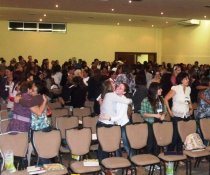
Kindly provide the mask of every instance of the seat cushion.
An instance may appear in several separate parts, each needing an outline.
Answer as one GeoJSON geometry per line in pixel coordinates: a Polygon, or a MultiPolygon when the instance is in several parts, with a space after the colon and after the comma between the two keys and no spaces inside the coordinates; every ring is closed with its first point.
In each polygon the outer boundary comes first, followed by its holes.
{"type": "Polygon", "coordinates": [[[208,150],[196,151],[190,151],[184,150],[183,153],[188,156],[191,157],[195,158],[200,157],[209,156],[210,154],[210,152],[208,150]]]}
{"type": "Polygon", "coordinates": [[[20,170],[22,171],[17,171],[13,173],[9,173],[8,171],[4,171],[0,174],[3,175],[28,175],[30,174],[26,171],[28,170],[20,170]]]}
{"type": "Polygon", "coordinates": [[[66,168],[62,170],[58,170],[48,171],[44,173],[39,174],[41,175],[63,175],[68,174],[68,172],[66,168]]]}
{"type": "Polygon", "coordinates": [[[206,150],[210,151],[210,146],[208,146],[207,145],[206,150]]]}
{"type": "Polygon", "coordinates": [[[187,159],[186,155],[164,155],[164,153],[160,153],[158,156],[159,158],[165,161],[169,162],[170,161],[174,162],[177,161],[186,160],[187,159]]]}
{"type": "Polygon", "coordinates": [[[160,162],[159,158],[153,155],[149,154],[141,154],[133,156],[132,155],[131,161],[135,164],[139,166],[144,166],[152,164],[156,164],[160,162]]]}
{"type": "Polygon", "coordinates": [[[79,174],[91,172],[96,172],[101,170],[100,166],[85,166],[83,165],[83,161],[76,161],[70,164],[70,166],[71,170],[75,173],[79,174]]]}
{"type": "Polygon", "coordinates": [[[107,158],[103,159],[101,163],[105,168],[110,169],[126,168],[130,166],[131,166],[131,164],[129,160],[125,158],[121,157],[109,157],[111,158],[107,158]]]}

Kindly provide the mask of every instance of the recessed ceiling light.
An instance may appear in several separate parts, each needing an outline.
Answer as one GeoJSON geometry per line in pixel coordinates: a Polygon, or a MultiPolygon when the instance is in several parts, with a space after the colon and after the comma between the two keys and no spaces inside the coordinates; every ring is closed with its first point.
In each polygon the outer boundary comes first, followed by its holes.
{"type": "Polygon", "coordinates": [[[112,13],[115,9],[113,8],[111,9],[112,13]]]}
{"type": "Polygon", "coordinates": [[[164,12],[159,13],[162,15],[164,15],[164,12]]]}
{"type": "Polygon", "coordinates": [[[41,17],[39,20],[41,23],[43,21],[41,17]]]}
{"type": "Polygon", "coordinates": [[[42,15],[45,17],[46,17],[46,14],[42,15]]]}
{"type": "Polygon", "coordinates": [[[119,26],[120,24],[118,21],[117,25],[119,26]]]}
{"type": "Polygon", "coordinates": [[[55,7],[58,8],[59,6],[60,5],[56,4],[55,7]]]}
{"type": "Polygon", "coordinates": [[[154,25],[151,26],[154,27],[154,25]]]}
{"type": "Polygon", "coordinates": [[[131,20],[133,19],[129,19],[129,22],[133,21],[131,20]]]}
{"type": "Polygon", "coordinates": [[[207,17],[208,16],[204,16],[205,20],[207,17]]]}
{"type": "Polygon", "coordinates": [[[168,21],[166,21],[166,24],[168,24],[168,21]]]}
{"type": "Polygon", "coordinates": [[[129,0],[129,3],[132,3],[132,0],[129,0]]]}

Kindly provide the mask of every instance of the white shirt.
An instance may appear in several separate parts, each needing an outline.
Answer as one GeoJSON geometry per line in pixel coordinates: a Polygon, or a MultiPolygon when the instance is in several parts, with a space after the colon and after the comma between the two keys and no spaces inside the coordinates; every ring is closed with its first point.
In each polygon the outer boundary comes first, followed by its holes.
{"type": "Polygon", "coordinates": [[[54,79],[55,85],[56,83],[59,87],[60,85],[60,84],[62,77],[62,73],[60,72],[56,72],[53,76],[52,74],[52,78],[54,79]]]}
{"type": "MultiPolygon", "coordinates": [[[[15,97],[17,93],[17,91],[15,89],[17,85],[17,83],[14,88],[14,82],[10,82],[9,87],[9,97],[15,97]]],[[[7,107],[7,108],[12,109],[13,109],[14,105],[14,102],[9,100],[8,98],[7,107]]]]}
{"type": "Polygon", "coordinates": [[[105,95],[104,99],[100,108],[101,115],[107,115],[111,117],[111,121],[107,120],[102,120],[100,121],[106,124],[113,124],[118,121],[121,117],[122,116],[118,115],[117,110],[117,105],[118,103],[122,103],[126,105],[130,104],[131,102],[132,104],[132,100],[127,98],[124,96],[120,96],[118,95],[114,92],[110,92],[105,95]]]}
{"type": "Polygon", "coordinates": [[[183,118],[186,116],[188,116],[189,110],[189,104],[191,100],[190,98],[191,88],[188,86],[187,88],[186,86],[185,93],[182,85],[175,85],[177,86],[172,86],[171,90],[172,89],[176,93],[173,98],[172,113],[173,111],[174,116],[178,117],[183,118]]]}
{"type": "Polygon", "coordinates": [[[116,113],[117,117],[118,115],[119,120],[117,120],[117,124],[121,126],[123,126],[129,122],[128,113],[128,104],[122,103],[117,103],[116,108],[117,115],[116,113]]]}

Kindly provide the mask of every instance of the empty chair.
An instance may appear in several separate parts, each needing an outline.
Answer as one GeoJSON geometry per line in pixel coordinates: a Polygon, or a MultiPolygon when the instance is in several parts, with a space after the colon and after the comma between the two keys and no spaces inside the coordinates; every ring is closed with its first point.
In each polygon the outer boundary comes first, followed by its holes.
{"type": "Polygon", "coordinates": [[[79,120],[83,121],[82,120],[82,118],[86,116],[90,116],[91,114],[91,109],[86,107],[81,107],[83,108],[73,108],[73,116],[75,116],[79,118],[79,120]]]}
{"type": "MultiPolygon", "coordinates": [[[[61,143],[61,134],[59,130],[53,130],[49,132],[35,131],[33,134],[33,143],[38,156],[38,158],[37,162],[39,162],[39,158],[51,159],[52,158],[56,157],[60,158],[59,155],[59,150],[61,143]]],[[[56,170],[51,172],[53,174],[60,175],[67,174],[67,169],[65,168],[61,170],[56,170]]],[[[46,173],[50,174],[50,172],[48,172],[46,173]]]]}
{"type": "Polygon", "coordinates": [[[57,117],[56,120],[56,128],[60,130],[61,132],[62,143],[60,148],[60,152],[64,153],[68,153],[69,151],[70,150],[65,147],[66,145],[66,130],[68,129],[77,128],[79,125],[79,121],[77,117],[73,117],[73,116],[71,117],[57,117]]]}
{"type": "MultiPolygon", "coordinates": [[[[200,122],[200,126],[204,139],[208,140],[209,142],[210,140],[210,119],[208,118],[203,118],[205,119],[201,119],[200,122]]],[[[210,146],[207,146],[206,149],[210,151],[210,146]]]]}
{"type": "Polygon", "coordinates": [[[7,131],[7,129],[11,119],[4,119],[0,121],[0,133],[6,133],[7,131]]]}
{"type": "MultiPolygon", "coordinates": [[[[8,150],[12,150],[14,155],[20,157],[22,159],[26,158],[26,155],[28,147],[28,133],[14,133],[10,132],[12,133],[8,133],[2,134],[0,136],[0,146],[1,154],[8,150]]],[[[27,173],[27,171],[25,170],[20,170],[22,171],[17,171],[14,173],[11,174],[18,175],[23,175],[27,173]]],[[[0,174],[5,175],[10,174],[6,171],[4,171],[0,174]]],[[[21,166],[16,168],[21,169],[27,168],[22,165],[21,166]]],[[[2,157],[4,158],[3,154],[2,157]]],[[[22,162],[21,160],[20,162],[22,162]]]]}
{"type": "Polygon", "coordinates": [[[61,103],[58,101],[51,103],[49,101],[48,106],[49,106],[51,110],[56,109],[58,109],[62,107],[61,103]]]}
{"type": "MultiPolygon", "coordinates": [[[[133,153],[133,155],[130,155],[130,159],[133,164],[137,167],[138,166],[143,166],[141,167],[147,166],[151,166],[149,174],[152,170],[153,173],[154,165],[159,165],[160,167],[160,162],[159,158],[151,154],[135,154],[137,153],[147,146],[148,130],[148,125],[145,123],[140,123],[136,124],[126,125],[126,134],[131,148],[133,153]],[[140,133],[142,134],[139,134],[140,133]]],[[[137,174],[136,169],[135,167],[135,174],[137,174]]],[[[161,169],[160,170],[161,172],[161,169]]]]}
{"type": "Polygon", "coordinates": [[[87,100],[86,99],[85,104],[84,106],[90,108],[91,109],[91,113],[95,112],[94,111],[94,101],[91,101],[87,100]]]}
{"type": "Polygon", "coordinates": [[[69,110],[70,109],[65,108],[62,108],[58,109],[54,109],[52,110],[51,123],[53,127],[56,127],[56,119],[57,117],[70,116],[69,113],[70,115],[69,110]]]}
{"type": "Polygon", "coordinates": [[[83,161],[83,157],[89,153],[89,150],[91,142],[91,129],[89,128],[84,128],[80,130],[76,129],[74,129],[66,130],[66,139],[70,149],[72,155],[75,155],[80,156],[80,160],[78,161],[74,161],[70,162],[69,166],[72,173],[83,174],[85,174],[92,173],[90,174],[97,173],[101,170],[100,166],[84,166],[83,161]]]}
{"type": "Polygon", "coordinates": [[[121,127],[119,126],[113,126],[109,128],[103,127],[97,128],[97,137],[100,145],[102,149],[102,151],[109,153],[110,157],[102,159],[101,162],[101,164],[106,172],[108,170],[122,169],[124,173],[125,169],[127,172],[129,168],[130,169],[131,164],[129,160],[123,157],[116,157],[116,151],[120,149],[121,141],[121,127]]]}
{"type": "MultiPolygon", "coordinates": [[[[153,125],[153,129],[154,133],[157,143],[158,147],[159,145],[162,150],[164,150],[170,143],[171,145],[173,134],[173,126],[171,122],[164,122],[162,123],[154,123],[153,125]]],[[[161,152],[158,156],[164,164],[164,175],[166,172],[166,168],[165,163],[172,162],[174,162],[178,164],[179,161],[185,161],[186,165],[186,174],[188,174],[188,166],[187,157],[184,155],[174,155],[171,153],[170,155],[163,152],[161,152]]]]}
{"type": "Polygon", "coordinates": [[[98,117],[94,117],[86,116],[88,117],[83,117],[83,123],[82,121],[83,127],[87,128],[91,128],[92,134],[92,143],[90,149],[91,151],[95,151],[98,150],[98,144],[96,134],[96,124],[98,120],[98,117]]]}
{"type": "Polygon", "coordinates": [[[1,110],[0,113],[0,120],[7,119],[8,119],[8,111],[6,110],[1,110]]]}
{"type": "MultiPolygon", "coordinates": [[[[178,131],[180,136],[183,143],[185,142],[186,138],[189,134],[196,133],[196,124],[195,120],[192,120],[188,121],[182,121],[178,122],[178,131]]],[[[189,171],[191,175],[191,159],[194,159],[192,158],[199,160],[200,158],[207,157],[209,161],[210,152],[209,154],[209,151],[205,150],[196,151],[184,150],[183,153],[187,156],[189,163],[189,171]]],[[[198,166],[199,161],[196,161],[195,166],[195,167],[198,166]]],[[[209,165],[209,175],[210,173],[210,163],[209,165]]]]}
{"type": "Polygon", "coordinates": [[[132,123],[143,123],[144,121],[140,114],[138,113],[133,113],[131,117],[132,121],[132,123]]]}

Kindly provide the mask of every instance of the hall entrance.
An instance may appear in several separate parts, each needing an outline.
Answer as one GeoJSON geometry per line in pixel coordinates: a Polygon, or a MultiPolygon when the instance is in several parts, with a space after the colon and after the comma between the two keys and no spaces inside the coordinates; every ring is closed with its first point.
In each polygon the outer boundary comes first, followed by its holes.
{"type": "Polygon", "coordinates": [[[115,52],[115,60],[119,60],[124,62],[125,63],[131,65],[131,64],[135,64],[139,62],[139,63],[143,64],[145,60],[146,61],[148,62],[150,61],[154,63],[156,63],[157,59],[157,53],[143,52],[115,52]]]}

